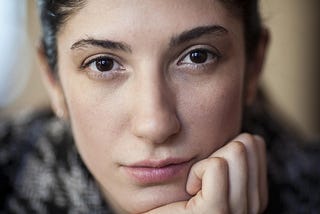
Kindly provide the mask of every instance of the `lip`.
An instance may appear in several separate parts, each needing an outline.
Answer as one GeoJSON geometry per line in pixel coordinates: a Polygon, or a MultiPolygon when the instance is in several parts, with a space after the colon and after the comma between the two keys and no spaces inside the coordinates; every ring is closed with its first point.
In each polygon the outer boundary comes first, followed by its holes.
{"type": "Polygon", "coordinates": [[[135,163],[131,165],[123,165],[122,167],[126,175],[135,182],[140,185],[148,185],[164,183],[169,182],[179,177],[187,174],[191,164],[192,159],[188,159],[168,158],[169,159],[159,160],[161,161],[146,160],[135,163]]]}

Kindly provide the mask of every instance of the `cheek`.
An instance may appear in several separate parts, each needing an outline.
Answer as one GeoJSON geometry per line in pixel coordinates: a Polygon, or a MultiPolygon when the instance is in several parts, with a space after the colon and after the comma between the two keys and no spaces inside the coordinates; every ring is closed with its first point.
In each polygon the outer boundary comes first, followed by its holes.
{"type": "MultiPolygon", "coordinates": [[[[120,201],[128,196],[128,192],[132,191],[126,182],[118,171],[118,166],[114,163],[121,157],[129,156],[128,151],[134,151],[130,144],[125,147],[122,142],[128,142],[125,129],[126,114],[123,105],[120,100],[107,96],[105,92],[100,90],[98,91],[93,87],[89,86],[79,97],[78,93],[81,88],[69,85],[68,92],[66,91],[68,99],[69,110],[74,138],[79,152],[86,165],[97,181],[102,185],[102,189],[109,200],[120,201]]],[[[84,83],[81,90],[83,89],[84,83]]]]}
{"type": "Polygon", "coordinates": [[[64,79],[64,90],[68,106],[70,118],[73,134],[77,148],[83,160],[93,175],[101,181],[102,181],[107,177],[112,180],[112,170],[114,170],[113,161],[114,150],[120,146],[118,142],[122,140],[124,126],[121,118],[126,117],[123,113],[121,101],[116,99],[111,99],[100,86],[91,85],[79,78],[74,77],[69,79],[64,79]],[[76,79],[79,81],[74,81],[76,79]]]}
{"type": "Polygon", "coordinates": [[[218,79],[221,81],[212,81],[209,85],[204,85],[198,90],[185,91],[185,95],[182,96],[186,98],[182,103],[181,111],[183,112],[184,127],[187,131],[188,137],[192,139],[194,149],[200,150],[201,155],[202,158],[209,155],[234,137],[240,132],[242,115],[242,95],[243,87],[242,78],[238,76],[232,79],[218,79]]]}

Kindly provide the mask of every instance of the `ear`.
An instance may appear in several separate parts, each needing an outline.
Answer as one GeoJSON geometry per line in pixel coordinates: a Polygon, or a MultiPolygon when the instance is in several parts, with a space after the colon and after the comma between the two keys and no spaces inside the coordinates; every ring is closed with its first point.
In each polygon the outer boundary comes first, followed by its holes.
{"type": "Polygon", "coordinates": [[[39,64],[41,74],[44,85],[47,90],[51,102],[51,106],[57,117],[61,118],[62,119],[66,119],[67,117],[67,109],[64,94],[58,77],[58,73],[56,76],[49,65],[42,45],[39,45],[37,51],[37,56],[39,64]]]}
{"type": "Polygon", "coordinates": [[[256,50],[252,57],[252,58],[247,61],[246,73],[245,90],[245,105],[250,106],[253,102],[255,100],[256,94],[258,87],[259,79],[261,75],[264,63],[268,45],[269,43],[269,33],[268,29],[264,28],[263,27],[261,34],[256,50]]]}

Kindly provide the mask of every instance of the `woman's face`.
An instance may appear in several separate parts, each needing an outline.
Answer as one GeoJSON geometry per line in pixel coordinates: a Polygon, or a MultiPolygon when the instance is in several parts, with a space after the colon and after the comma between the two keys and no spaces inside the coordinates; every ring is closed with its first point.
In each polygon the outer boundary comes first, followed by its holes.
{"type": "Polygon", "coordinates": [[[106,197],[117,211],[139,213],[161,205],[190,198],[185,189],[188,172],[192,164],[205,158],[239,133],[243,100],[245,64],[243,29],[242,22],[216,0],[160,0],[147,1],[137,0],[89,0],[84,7],[71,16],[58,34],[58,63],[60,81],[63,93],[59,95],[64,99],[78,150],[87,166],[101,186],[106,197]]]}

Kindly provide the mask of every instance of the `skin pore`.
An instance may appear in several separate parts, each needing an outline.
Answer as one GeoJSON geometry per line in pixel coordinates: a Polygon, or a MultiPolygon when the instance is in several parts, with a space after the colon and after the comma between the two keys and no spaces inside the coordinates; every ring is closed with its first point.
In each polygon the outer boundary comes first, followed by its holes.
{"type": "MultiPolygon", "coordinates": [[[[70,121],[76,144],[82,159],[99,184],[107,200],[118,213],[142,213],[174,202],[190,200],[200,189],[197,178],[197,172],[205,170],[198,163],[215,154],[228,160],[234,160],[235,155],[227,156],[225,151],[230,151],[229,147],[223,146],[238,135],[240,131],[242,108],[246,100],[251,100],[254,93],[256,78],[248,78],[249,82],[244,80],[248,68],[257,68],[246,64],[243,26],[240,19],[233,16],[219,1],[211,0],[194,1],[190,0],[170,0],[152,1],[132,0],[128,1],[90,0],[78,11],[69,18],[57,35],[59,80],[55,80],[46,72],[47,84],[54,108],[65,113],[65,117],[70,121]],[[155,168],[155,173],[145,172],[145,168],[155,168]],[[170,176],[157,176],[163,172],[169,172],[170,176]],[[194,183],[188,191],[187,182],[194,183]],[[171,169],[162,171],[158,168],[167,167],[171,169]]],[[[238,190],[232,186],[233,180],[229,179],[231,184],[229,188],[231,204],[235,203],[238,190]]],[[[243,167],[248,158],[242,157],[243,167]]]]}

